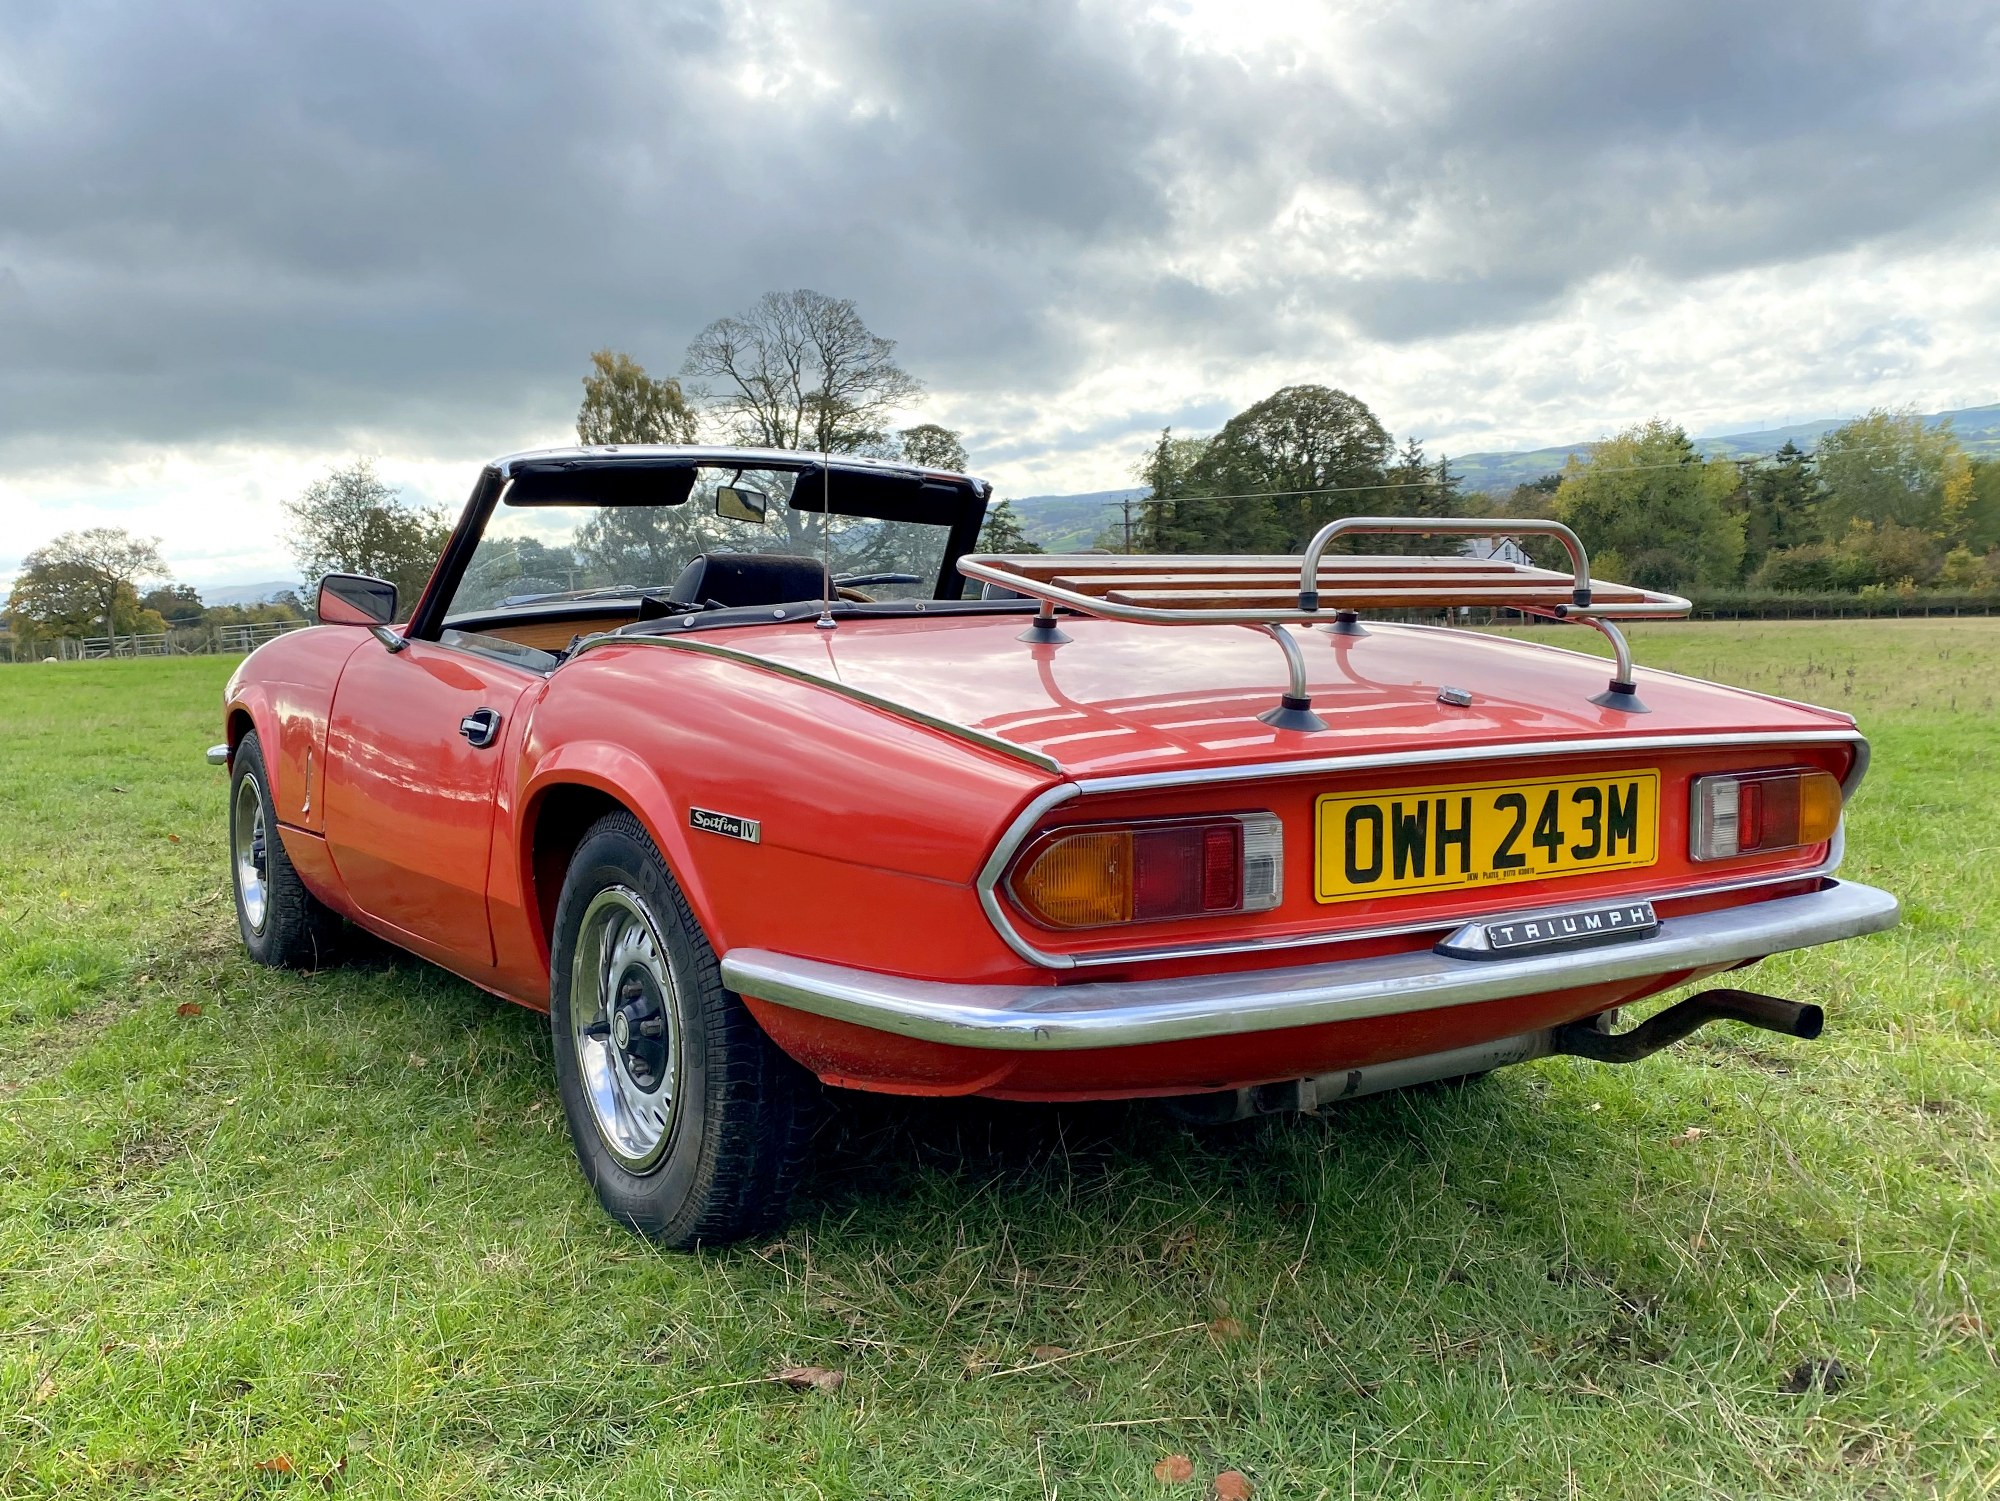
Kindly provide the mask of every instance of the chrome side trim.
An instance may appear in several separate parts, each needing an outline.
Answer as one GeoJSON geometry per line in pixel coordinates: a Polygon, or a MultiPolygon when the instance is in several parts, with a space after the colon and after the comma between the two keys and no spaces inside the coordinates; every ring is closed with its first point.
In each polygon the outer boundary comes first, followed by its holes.
{"type": "Polygon", "coordinates": [[[227,766],[230,759],[230,748],[226,743],[211,746],[207,749],[205,756],[207,763],[212,766],[227,766]]]}
{"type": "Polygon", "coordinates": [[[1073,985],[964,985],[904,978],[750,949],[732,950],[721,962],[724,984],[751,998],[897,1035],[956,1046],[1018,1051],[1049,1051],[1123,1047],[1276,1030],[1427,1010],[1721,967],[1891,928],[1900,917],[1897,898],[1867,886],[1830,882],[1819,891],[1663,921],[1655,937],[1626,944],[1507,960],[1471,961],[1446,958],[1429,950],[1273,970],[1073,985]]]}
{"type": "Polygon", "coordinates": [[[1081,790],[1094,794],[1295,776],[1543,755],[1640,752],[1665,749],[1866,741],[1853,729],[1749,732],[1730,731],[1687,734],[1611,735],[1495,746],[1458,746],[1429,750],[1402,750],[1355,756],[1335,756],[1210,768],[1078,779],[1081,790]]]}
{"type": "Polygon", "coordinates": [[[1063,782],[1044,790],[1022,808],[1003,835],[976,878],[975,886],[983,909],[1001,938],[1019,957],[1045,968],[1072,968],[1076,962],[1073,957],[1046,954],[1024,939],[1006,914],[998,891],[999,883],[1018,848],[1050,810],[1080,795],[1083,788],[1076,782],[1063,782]]]}
{"type": "MultiPolygon", "coordinates": [[[[1073,797],[1243,781],[1547,755],[1843,741],[1855,745],[1855,764],[1843,785],[1844,798],[1852,795],[1869,765],[1868,741],[1852,730],[1620,736],[1491,747],[1450,747],[1425,751],[1403,751],[1206,769],[1085,778],[1051,788],[1029,803],[1010,825],[975,880],[981,904],[1003,942],[1019,956],[1045,969],[1066,970],[1317,946],[1344,941],[1430,931],[1444,932],[1458,925],[1456,920],[1413,922],[1301,934],[1280,938],[1248,938],[1084,955],[1051,952],[1039,948],[1015,926],[998,893],[998,883],[1021,844],[1049,810],[1073,797]]],[[[1844,847],[1844,823],[1822,864],[1806,871],[1719,880],[1647,894],[1661,898],[1693,897],[1829,875],[1838,867],[1844,847]]]]}
{"type": "Polygon", "coordinates": [[[1001,737],[821,675],[750,652],[685,637],[630,636],[609,633],[588,637],[571,653],[570,661],[598,647],[613,645],[652,646],[719,658],[816,686],[887,713],[1054,774],[1061,772],[1060,763],[1046,754],[1001,737]]]}

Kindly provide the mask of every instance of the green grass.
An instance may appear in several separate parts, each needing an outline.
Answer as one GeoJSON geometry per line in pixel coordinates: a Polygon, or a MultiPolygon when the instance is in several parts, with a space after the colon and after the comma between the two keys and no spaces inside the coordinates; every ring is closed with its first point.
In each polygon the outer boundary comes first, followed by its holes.
{"type": "Polygon", "coordinates": [[[793,1228],[775,1243],[692,1257],[658,1252],[605,1221],[573,1169],[552,1086],[545,1024],[419,963],[381,954],[315,977],[259,971],[239,954],[224,876],[224,777],[201,764],[228,664],[206,660],[0,668],[0,1496],[1197,1496],[1221,1468],[1245,1471],[1263,1496],[1970,1496],[2000,1489],[2000,714],[2000,621],[1688,626],[1644,630],[1639,659],[1852,707],[1876,740],[1875,773],[1853,810],[1849,873],[1902,893],[1909,919],[1898,932],[1763,966],[1753,984],[1825,1001],[1830,1031],[1813,1045],[1725,1027],[1624,1070],[1565,1060],[1221,1134],[1181,1129],[1144,1106],[1073,1111],[841,1100],[793,1228]],[[787,1363],[845,1370],[841,1390],[799,1392],[761,1380],[787,1363]],[[1800,1362],[1835,1357],[1848,1374],[1839,1390],[1781,1391],[1800,1362]],[[1191,1456],[1197,1480],[1174,1488],[1151,1474],[1169,1452],[1191,1456]]]}

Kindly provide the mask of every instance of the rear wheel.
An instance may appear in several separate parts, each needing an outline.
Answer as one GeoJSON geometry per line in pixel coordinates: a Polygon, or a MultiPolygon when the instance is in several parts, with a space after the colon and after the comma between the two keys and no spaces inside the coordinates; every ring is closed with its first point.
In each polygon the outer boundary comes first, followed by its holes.
{"type": "Polygon", "coordinates": [[[605,817],[589,831],[572,860],[557,907],[551,966],[551,1017],[559,1088],[579,1164],[606,1210],[620,1222],[676,1248],[721,1244],[765,1231],[782,1221],[811,1133],[812,1080],[766,1038],[739,999],[722,986],[716,955],[644,827],[629,813],[605,817]]]}
{"type": "Polygon", "coordinates": [[[290,861],[279,834],[268,774],[258,735],[253,730],[239,742],[231,758],[230,847],[232,882],[241,937],[251,957],[264,965],[311,969],[327,963],[335,954],[343,920],[308,891],[290,861]]]}

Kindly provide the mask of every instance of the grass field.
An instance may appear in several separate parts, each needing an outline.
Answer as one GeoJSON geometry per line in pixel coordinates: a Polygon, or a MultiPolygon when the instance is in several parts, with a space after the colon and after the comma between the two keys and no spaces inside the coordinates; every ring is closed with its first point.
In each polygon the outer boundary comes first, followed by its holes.
{"type": "Polygon", "coordinates": [[[256,970],[239,953],[224,875],[224,776],[202,764],[228,663],[198,660],[0,669],[0,1496],[1202,1497],[1219,1471],[1240,1470],[1263,1497],[1983,1496],[2000,1485],[2000,620],[1847,624],[1659,626],[1641,632],[1639,660],[1853,708],[1876,742],[1875,771],[1852,811],[1848,874],[1900,892],[1908,918],[1898,932],[1762,967],[1751,984],[1825,1002],[1830,1030],[1814,1045],[1726,1027],[1624,1070],[1565,1060],[1218,1135],[1179,1128],[1145,1107],[1077,1111],[840,1101],[793,1229],[772,1243],[694,1257],[658,1252],[605,1221],[573,1168],[553,1089],[545,1024],[415,961],[377,955],[313,977],[256,970]],[[788,1364],[844,1371],[838,1390],[796,1390],[764,1379],[788,1364]],[[1188,1456],[1192,1480],[1156,1480],[1156,1461],[1188,1456]]]}

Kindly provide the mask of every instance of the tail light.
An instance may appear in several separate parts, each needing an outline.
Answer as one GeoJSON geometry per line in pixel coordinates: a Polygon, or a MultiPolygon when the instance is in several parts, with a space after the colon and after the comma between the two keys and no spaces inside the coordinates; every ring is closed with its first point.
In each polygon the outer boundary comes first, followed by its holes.
{"type": "Polygon", "coordinates": [[[1820,770],[1797,769],[1778,771],[1696,777],[1691,784],[1690,855],[1697,862],[1725,859],[1756,853],[1770,853],[1819,844],[1833,837],[1842,812],[1842,789],[1834,776],[1820,770]]]}
{"type": "Polygon", "coordinates": [[[1032,843],[1018,860],[1007,885],[1016,903],[1035,921],[1052,928],[1084,928],[1268,910],[1279,903],[1282,885],[1282,829],[1277,817],[1262,813],[1195,819],[1077,826],[1050,832],[1032,843]]]}

